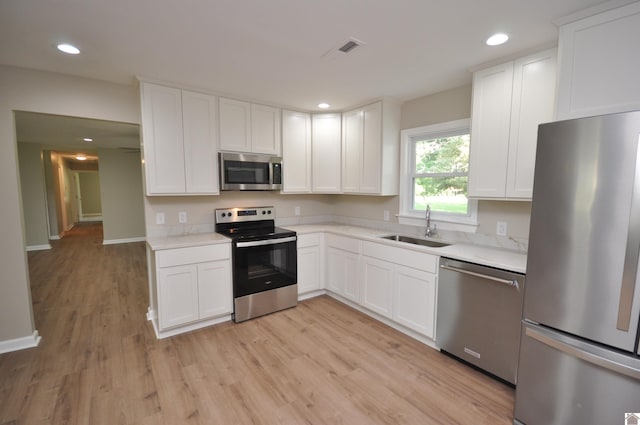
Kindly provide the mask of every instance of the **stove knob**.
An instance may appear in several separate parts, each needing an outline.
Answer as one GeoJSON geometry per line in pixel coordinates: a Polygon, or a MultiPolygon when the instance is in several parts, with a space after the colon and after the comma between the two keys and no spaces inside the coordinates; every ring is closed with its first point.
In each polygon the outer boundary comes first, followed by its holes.
{"type": "Polygon", "coordinates": [[[266,213],[266,211],[263,210],[262,213],[264,216],[266,213]]]}
{"type": "Polygon", "coordinates": [[[221,215],[223,218],[226,217],[226,213],[222,212],[224,213],[221,213],[221,215]]]}
{"type": "Polygon", "coordinates": [[[268,212],[269,216],[271,214],[271,210],[268,210],[267,214],[268,212]]]}

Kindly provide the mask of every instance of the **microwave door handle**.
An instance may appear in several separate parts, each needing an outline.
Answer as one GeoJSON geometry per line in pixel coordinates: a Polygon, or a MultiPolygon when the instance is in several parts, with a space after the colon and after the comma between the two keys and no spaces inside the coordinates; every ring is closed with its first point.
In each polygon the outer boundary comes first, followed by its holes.
{"type": "Polygon", "coordinates": [[[617,324],[617,329],[628,332],[630,328],[631,316],[632,312],[636,281],[636,276],[638,269],[638,260],[640,253],[640,135],[636,147],[636,156],[635,171],[633,187],[627,240],[620,294],[617,324]]]}
{"type": "Polygon", "coordinates": [[[297,237],[293,236],[291,237],[282,238],[274,239],[270,239],[254,241],[246,242],[239,242],[235,245],[239,248],[252,247],[259,246],[272,245],[296,241],[297,237]]]}

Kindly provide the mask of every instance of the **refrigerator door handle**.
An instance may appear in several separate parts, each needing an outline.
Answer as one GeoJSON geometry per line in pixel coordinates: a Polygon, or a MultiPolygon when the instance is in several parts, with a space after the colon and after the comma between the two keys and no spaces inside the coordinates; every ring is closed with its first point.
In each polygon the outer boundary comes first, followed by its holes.
{"type": "Polygon", "coordinates": [[[566,354],[584,361],[640,381],[640,370],[625,364],[617,362],[602,356],[589,350],[589,345],[582,343],[576,344],[569,338],[561,335],[530,327],[526,327],[525,334],[530,337],[544,344],[560,351],[566,354]]]}
{"type": "Polygon", "coordinates": [[[627,240],[620,293],[617,323],[617,329],[623,331],[629,331],[630,327],[631,317],[636,281],[636,275],[638,267],[638,260],[640,253],[640,137],[639,135],[636,156],[636,160],[634,180],[629,221],[629,228],[627,240]]]}

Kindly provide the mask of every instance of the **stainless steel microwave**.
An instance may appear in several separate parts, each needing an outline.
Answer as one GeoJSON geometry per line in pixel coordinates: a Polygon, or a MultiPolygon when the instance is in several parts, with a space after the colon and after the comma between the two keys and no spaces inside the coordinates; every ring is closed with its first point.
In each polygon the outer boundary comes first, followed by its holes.
{"type": "Polygon", "coordinates": [[[280,190],[282,187],[282,158],[274,156],[258,154],[219,152],[219,161],[220,187],[222,191],[245,190],[280,190]]]}

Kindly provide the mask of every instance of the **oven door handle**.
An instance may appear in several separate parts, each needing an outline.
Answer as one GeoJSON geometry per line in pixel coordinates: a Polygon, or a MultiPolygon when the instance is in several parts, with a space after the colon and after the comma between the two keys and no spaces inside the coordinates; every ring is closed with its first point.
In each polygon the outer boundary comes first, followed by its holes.
{"type": "Polygon", "coordinates": [[[293,236],[291,237],[282,238],[274,239],[270,239],[254,241],[246,242],[238,242],[236,245],[237,248],[253,247],[257,246],[272,245],[296,241],[297,237],[293,236]]]}

